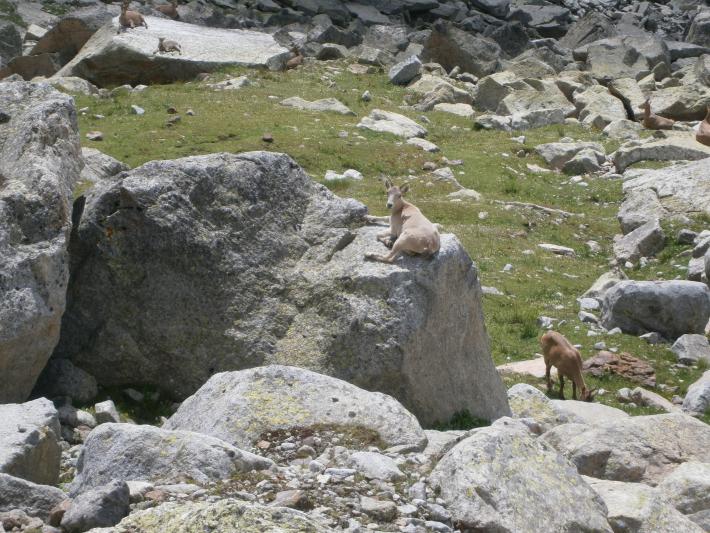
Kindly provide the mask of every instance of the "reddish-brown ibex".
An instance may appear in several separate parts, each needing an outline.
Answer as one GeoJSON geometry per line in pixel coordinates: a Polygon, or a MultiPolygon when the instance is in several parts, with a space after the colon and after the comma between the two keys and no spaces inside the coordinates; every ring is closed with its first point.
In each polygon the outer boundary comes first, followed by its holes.
{"type": "Polygon", "coordinates": [[[546,367],[546,377],[548,394],[552,391],[551,367],[554,366],[557,370],[560,386],[559,397],[564,400],[564,378],[566,377],[572,381],[573,399],[577,400],[577,388],[580,388],[581,400],[586,401],[592,401],[596,389],[588,390],[582,375],[582,359],[579,351],[560,333],[553,331],[549,331],[541,336],[540,342],[546,367]]]}

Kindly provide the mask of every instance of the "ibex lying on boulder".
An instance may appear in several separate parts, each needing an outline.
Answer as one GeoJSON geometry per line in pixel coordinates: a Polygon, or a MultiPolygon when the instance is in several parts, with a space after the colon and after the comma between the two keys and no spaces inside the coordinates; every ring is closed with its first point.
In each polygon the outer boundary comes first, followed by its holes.
{"type": "Polygon", "coordinates": [[[646,101],[638,107],[644,110],[644,117],[642,121],[643,126],[647,129],[656,130],[664,130],[672,129],[675,122],[674,120],[662,117],[652,113],[649,99],[646,99],[646,101]]]}
{"type": "Polygon", "coordinates": [[[707,107],[707,112],[706,116],[704,120],[699,123],[698,129],[696,133],[696,140],[702,144],[710,147],[710,104],[707,107]]]}
{"type": "Polygon", "coordinates": [[[156,6],[154,8],[161,13],[174,20],[179,18],[179,14],[177,8],[177,0],[170,0],[170,3],[156,6]]]}
{"type": "Polygon", "coordinates": [[[303,56],[298,48],[295,47],[291,49],[292,56],[286,63],[286,70],[295,69],[303,63],[303,56]]]}
{"type": "Polygon", "coordinates": [[[559,397],[564,400],[564,376],[572,380],[573,399],[577,400],[577,386],[581,392],[581,400],[591,402],[596,389],[588,390],[582,375],[582,359],[578,350],[560,333],[553,331],[548,331],[540,338],[540,342],[546,367],[546,376],[548,393],[552,391],[552,382],[550,374],[551,367],[556,366],[560,385],[559,397]]]}
{"type": "Polygon", "coordinates": [[[160,53],[178,52],[178,54],[181,54],[181,47],[177,42],[172,40],[168,40],[163,37],[160,37],[158,47],[154,53],[162,52],[160,53]]]}
{"type": "Polygon", "coordinates": [[[388,231],[379,234],[376,239],[392,249],[386,256],[373,253],[366,254],[364,258],[387,263],[393,263],[403,252],[411,255],[418,254],[430,257],[437,253],[440,247],[440,235],[435,225],[426,218],[417,207],[403,199],[402,195],[408,192],[409,188],[406,184],[400,188],[391,184],[390,180],[385,180],[385,186],[387,193],[387,207],[393,210],[390,219],[390,227],[388,231]]]}
{"type": "Polygon", "coordinates": [[[148,26],[143,16],[139,12],[127,10],[131,0],[123,0],[121,8],[121,13],[119,17],[119,27],[117,33],[120,33],[121,29],[126,28],[135,28],[141,26],[148,28],[148,26]]]}

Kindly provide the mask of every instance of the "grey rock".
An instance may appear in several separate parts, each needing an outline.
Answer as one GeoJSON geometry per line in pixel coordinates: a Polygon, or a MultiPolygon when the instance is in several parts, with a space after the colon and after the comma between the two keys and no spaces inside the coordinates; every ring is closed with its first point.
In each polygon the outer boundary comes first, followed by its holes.
{"type": "Polygon", "coordinates": [[[703,85],[701,81],[693,83],[690,74],[684,80],[684,84],[677,84],[659,89],[649,95],[652,108],[656,114],[676,120],[701,120],[705,117],[707,107],[710,103],[710,87],[703,85]]]}
{"type": "Polygon", "coordinates": [[[6,474],[0,472],[0,512],[10,511],[17,508],[30,516],[39,518],[47,522],[52,509],[67,498],[66,493],[55,487],[36,484],[29,481],[6,474]]]}
{"type": "Polygon", "coordinates": [[[710,316],[710,289],[703,283],[687,281],[621,281],[605,293],[603,303],[602,324],[607,330],[618,326],[626,333],[637,335],[648,332],[657,332],[669,339],[675,339],[687,333],[702,333],[710,316]]]}
{"type": "Polygon", "coordinates": [[[499,18],[503,18],[507,16],[510,5],[510,0],[472,0],[471,4],[476,8],[477,8],[484,12],[499,18]]]}
{"type": "Polygon", "coordinates": [[[358,63],[365,65],[382,66],[393,63],[395,58],[388,52],[380,49],[364,45],[361,45],[358,49],[356,56],[357,56],[358,63]]]}
{"type": "Polygon", "coordinates": [[[597,153],[604,154],[604,148],[600,143],[590,142],[554,142],[539,145],[535,147],[536,152],[543,158],[548,165],[555,169],[561,169],[580,152],[584,150],[591,150],[597,153]]]}
{"type": "Polygon", "coordinates": [[[427,135],[427,130],[416,122],[402,115],[396,113],[375,109],[371,111],[369,116],[363,117],[357,126],[363,128],[382,133],[388,133],[406,138],[417,137],[423,137],[427,135]]]}
{"type": "Polygon", "coordinates": [[[0,402],[25,401],[58,341],[60,320],[64,311],[69,270],[67,249],[70,227],[72,188],[78,179],[81,166],[75,107],[71,98],[46,85],[20,82],[0,83],[0,108],[11,118],[0,126],[2,172],[3,178],[0,188],[0,308],[0,374],[5,378],[0,394],[0,402]]]}
{"type": "Polygon", "coordinates": [[[395,399],[381,393],[368,392],[346,382],[299,368],[273,365],[247,370],[215,374],[192,396],[183,402],[178,410],[165,424],[164,428],[194,431],[211,435],[237,446],[250,447],[263,432],[296,427],[308,427],[318,424],[341,426],[360,426],[376,433],[387,446],[411,445],[424,449],[426,438],[415,417],[404,409],[395,399]]]}
{"type": "Polygon", "coordinates": [[[81,369],[76,367],[68,359],[51,359],[42,372],[33,391],[35,396],[44,396],[50,398],[69,397],[78,404],[88,403],[99,393],[96,381],[91,375],[81,369]]]}
{"type": "Polygon", "coordinates": [[[697,334],[685,334],[677,338],[671,349],[677,357],[678,362],[689,365],[697,364],[701,360],[710,365],[710,344],[706,336],[701,332],[697,334]]]}
{"type": "Polygon", "coordinates": [[[68,533],[82,533],[93,528],[110,527],[121,521],[129,512],[129,489],[125,481],[113,481],[82,493],[74,498],[71,505],[64,515],[61,521],[61,528],[68,533]]]}
{"type": "Polygon", "coordinates": [[[602,169],[601,165],[606,161],[604,154],[590,149],[583,149],[572,157],[563,167],[563,172],[567,174],[577,175],[597,172],[602,169]]]}
{"type": "Polygon", "coordinates": [[[76,477],[69,488],[73,496],[108,483],[113,480],[129,481],[134,480],[148,481],[157,484],[168,484],[188,480],[203,484],[229,478],[238,473],[267,469],[273,465],[272,461],[242,450],[211,436],[185,431],[174,431],[143,425],[106,423],[99,426],[89,434],[78,460],[76,477]]]}
{"type": "Polygon", "coordinates": [[[656,192],[650,188],[640,188],[628,194],[618,213],[617,218],[619,222],[623,233],[627,234],[635,230],[640,227],[653,222],[663,217],[667,214],[658,197],[656,192]]]}
{"type": "Polygon", "coordinates": [[[76,365],[92,373],[103,386],[123,386],[138,382],[155,385],[171,399],[182,399],[193,393],[215,372],[273,363],[301,366],[395,396],[426,423],[447,420],[463,408],[479,418],[493,419],[507,413],[503,386],[490,358],[481,307],[477,270],[455,237],[443,234],[437,259],[405,258],[392,266],[363,261],[364,254],[378,248],[376,234],[382,228],[362,227],[365,207],[356,201],[340,199],[312,181],[287,155],[258,152],[238,155],[220,154],[149,163],[118,178],[97,184],[90,192],[76,234],[73,278],[57,356],[70,357],[76,365]],[[433,349],[448,363],[432,368],[429,360],[433,349]]]}
{"type": "Polygon", "coordinates": [[[686,41],[690,43],[706,47],[710,47],[710,10],[702,10],[695,16],[687,34],[686,41]]]}
{"type": "Polygon", "coordinates": [[[623,264],[629,261],[635,263],[642,257],[649,257],[654,255],[663,249],[665,245],[665,235],[661,227],[658,218],[646,223],[627,234],[619,238],[615,238],[613,247],[616,260],[623,264]]]}
{"type": "Polygon", "coordinates": [[[361,20],[366,26],[381,24],[389,24],[390,22],[389,18],[372,5],[364,5],[359,3],[350,2],[346,3],[346,7],[351,14],[361,20]]]}
{"type": "Polygon", "coordinates": [[[502,99],[496,111],[497,115],[511,115],[510,124],[513,129],[528,129],[547,125],[564,123],[565,119],[573,115],[576,111],[575,107],[564,95],[554,82],[549,80],[525,80],[531,87],[512,92],[502,99]]]}
{"type": "Polygon", "coordinates": [[[105,401],[97,403],[94,407],[96,420],[98,424],[111,423],[120,423],[120,416],[113,401],[109,399],[105,401]]]}
{"type": "Polygon", "coordinates": [[[58,414],[60,422],[63,426],[67,426],[71,428],[75,428],[83,425],[89,428],[93,428],[98,424],[91,413],[76,408],[69,404],[65,404],[58,408],[58,414]]]}
{"type": "Polygon", "coordinates": [[[710,411],[710,371],[706,371],[702,376],[689,387],[682,405],[683,410],[691,414],[703,414],[710,411]]]}
{"type": "Polygon", "coordinates": [[[597,85],[580,92],[574,94],[573,99],[575,105],[579,113],[579,119],[583,124],[602,129],[615,120],[627,119],[627,112],[621,100],[610,93],[606,87],[597,85]]]}
{"type": "Polygon", "coordinates": [[[630,400],[639,406],[651,407],[666,412],[673,412],[678,411],[679,408],[671,402],[655,392],[639,387],[637,387],[630,391],[629,396],[630,400]]]}
{"type": "Polygon", "coordinates": [[[603,13],[591,10],[570,25],[567,32],[559,41],[560,45],[566,48],[575,49],[587,44],[617,35],[617,31],[612,20],[603,13]]]}
{"type": "Polygon", "coordinates": [[[558,38],[563,36],[567,31],[569,22],[571,21],[571,11],[565,7],[554,5],[516,4],[511,9],[507,17],[510,20],[516,20],[535,30],[544,37],[551,37],[558,38]]]}
{"type": "Polygon", "coordinates": [[[389,69],[388,76],[390,82],[396,85],[406,85],[418,76],[421,72],[422,64],[419,58],[415,55],[408,58],[394,65],[389,69]]]}
{"type": "Polygon", "coordinates": [[[694,140],[691,135],[673,135],[667,138],[660,139],[650,138],[640,142],[632,142],[622,145],[612,156],[617,172],[622,172],[635,163],[642,161],[695,161],[710,157],[710,148],[703,145],[694,140]]]}
{"type": "Polygon", "coordinates": [[[395,502],[382,500],[366,496],[360,496],[360,508],[361,512],[377,521],[390,522],[396,517],[397,509],[395,502]]]}
{"type": "Polygon", "coordinates": [[[289,51],[278,44],[272,35],[248,30],[237,30],[202,27],[162,18],[145,16],[148,26],[116,33],[117,18],[113,20],[94,34],[75,57],[56,74],[60,76],[79,76],[99,86],[143,83],[150,84],[193,79],[197,74],[236,66],[257,67],[281,70],[290,56],[289,51]],[[167,35],[182,45],[181,55],[154,54],[159,37],[167,35]],[[150,69],[141,68],[147,61],[152,65],[150,69]]]}
{"type": "Polygon", "coordinates": [[[624,273],[620,271],[610,271],[601,275],[585,293],[582,297],[587,298],[592,298],[601,299],[608,290],[620,281],[628,279],[624,273]]]}
{"type": "Polygon", "coordinates": [[[321,112],[331,112],[343,115],[354,115],[356,114],[336,98],[329,98],[312,101],[308,101],[298,97],[290,97],[280,102],[280,105],[308,111],[321,112]]]}
{"type": "Polygon", "coordinates": [[[697,232],[688,229],[683,227],[678,233],[675,241],[679,244],[689,245],[693,243],[698,234],[697,232]]]}
{"type": "Polygon", "coordinates": [[[404,479],[404,475],[398,467],[396,462],[391,458],[376,452],[361,452],[352,453],[349,458],[349,464],[368,479],[377,479],[387,481],[398,481],[404,479]]]}
{"type": "Polygon", "coordinates": [[[696,533],[701,533],[702,529],[680,513],[667,501],[659,490],[642,483],[631,483],[585,478],[594,491],[604,500],[608,510],[608,520],[614,531],[651,531],[661,533],[674,533],[680,530],[696,533]]]}
{"type": "Polygon", "coordinates": [[[59,445],[60,428],[57,410],[49,400],[42,398],[22,404],[0,404],[0,473],[4,473],[36,483],[50,485],[54,484],[58,481],[61,451],[59,445]]]}
{"type": "Polygon", "coordinates": [[[620,420],[603,421],[595,426],[570,423],[558,426],[539,437],[544,442],[551,445],[573,462],[580,474],[602,479],[632,482],[641,482],[654,485],[659,482],[679,464],[689,461],[704,461],[704,448],[710,443],[710,426],[685,414],[674,413],[657,415],[631,417],[620,420]]]}
{"type": "Polygon", "coordinates": [[[0,66],[3,66],[11,59],[22,54],[22,39],[18,31],[16,26],[8,21],[3,21],[0,24],[0,66]]]}
{"type": "Polygon", "coordinates": [[[200,501],[192,502],[172,502],[163,504],[157,507],[136,512],[123,519],[117,527],[97,530],[91,533],[121,533],[132,530],[144,533],[171,533],[206,530],[243,532],[264,531],[291,533],[326,533],[332,530],[299,511],[281,507],[271,507],[230,498],[226,498],[215,502],[200,501]]]}
{"type": "Polygon", "coordinates": [[[94,85],[87,81],[77,77],[52,77],[47,80],[48,83],[58,90],[64,92],[72,94],[82,94],[87,96],[98,95],[99,89],[94,85]]]}
{"type": "Polygon", "coordinates": [[[689,461],[678,466],[659,483],[658,490],[677,510],[686,515],[692,514],[710,509],[710,463],[689,461]]]}
{"type": "Polygon", "coordinates": [[[82,155],[85,165],[81,173],[81,179],[91,182],[96,182],[114,177],[123,172],[127,171],[131,168],[124,163],[96,149],[85,147],[82,150],[82,155]]]}
{"type": "Polygon", "coordinates": [[[430,475],[430,482],[440,490],[440,497],[445,501],[454,521],[462,529],[477,529],[485,531],[549,531],[576,530],[611,532],[606,520],[606,507],[565,459],[533,437],[521,422],[503,418],[490,427],[480,429],[451,449],[440,461],[430,475]],[[535,511],[541,507],[553,506],[556,513],[540,513],[535,511]],[[530,485],[538,488],[533,491],[529,490],[530,485]]]}
{"type": "Polygon", "coordinates": [[[649,212],[663,219],[681,215],[704,212],[710,214],[710,186],[705,178],[707,171],[707,161],[698,161],[689,163],[675,165],[656,170],[646,169],[635,172],[630,171],[626,173],[629,179],[623,183],[625,198],[620,211],[624,213],[626,218],[637,220],[632,225],[640,225],[640,221],[648,219],[648,215],[644,215],[644,211],[649,212]]]}
{"type": "Polygon", "coordinates": [[[464,71],[482,77],[499,70],[501,51],[500,47],[495,41],[458,29],[451,24],[440,21],[435,26],[424,46],[423,59],[441,64],[447,72],[458,66],[464,71]]]}

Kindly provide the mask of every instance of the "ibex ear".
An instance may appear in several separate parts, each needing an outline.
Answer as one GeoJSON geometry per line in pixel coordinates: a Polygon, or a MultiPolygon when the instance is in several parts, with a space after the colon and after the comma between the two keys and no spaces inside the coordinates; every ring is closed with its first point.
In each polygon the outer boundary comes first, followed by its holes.
{"type": "Polygon", "coordinates": [[[400,189],[400,190],[402,194],[406,194],[409,190],[410,188],[409,184],[404,184],[400,189]]]}
{"type": "Polygon", "coordinates": [[[389,190],[392,186],[392,184],[390,180],[386,178],[385,178],[384,182],[384,186],[386,190],[389,190]]]}

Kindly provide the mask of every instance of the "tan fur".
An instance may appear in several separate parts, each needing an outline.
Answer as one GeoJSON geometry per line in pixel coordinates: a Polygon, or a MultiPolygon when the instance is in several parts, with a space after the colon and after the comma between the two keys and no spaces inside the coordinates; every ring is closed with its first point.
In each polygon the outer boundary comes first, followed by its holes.
{"type": "Polygon", "coordinates": [[[138,12],[127,10],[131,0],[124,0],[121,9],[121,13],[119,17],[119,25],[118,32],[120,32],[122,28],[135,28],[141,26],[148,28],[148,26],[143,16],[138,12]]]}
{"type": "Polygon", "coordinates": [[[696,140],[703,145],[710,146],[710,104],[707,107],[707,113],[705,119],[699,124],[698,129],[696,133],[696,140]]]}
{"type": "Polygon", "coordinates": [[[391,246],[391,251],[386,255],[371,253],[366,254],[364,258],[387,263],[393,263],[403,252],[411,255],[418,254],[430,257],[437,253],[440,247],[440,235],[435,225],[426,218],[417,207],[403,199],[402,195],[409,191],[409,186],[405,185],[401,188],[392,185],[390,181],[386,179],[385,186],[388,196],[387,207],[392,209],[389,230],[378,235],[376,239],[389,247],[391,246]]]}
{"type": "Polygon", "coordinates": [[[179,44],[175,41],[171,40],[167,40],[163,37],[160,37],[158,47],[154,53],[162,52],[160,53],[178,52],[178,54],[181,54],[181,48],[179,44]]]}
{"type": "Polygon", "coordinates": [[[290,52],[294,55],[286,63],[286,70],[295,69],[303,63],[303,57],[301,53],[297,48],[293,48],[290,52]]]}
{"type": "Polygon", "coordinates": [[[156,10],[172,19],[179,19],[179,14],[177,8],[177,0],[170,0],[170,4],[166,4],[155,6],[156,10]]]}
{"type": "Polygon", "coordinates": [[[644,110],[644,117],[641,122],[646,129],[657,130],[665,130],[672,129],[675,122],[674,120],[662,117],[652,113],[649,98],[639,107],[644,110]]]}
{"type": "Polygon", "coordinates": [[[581,393],[581,401],[593,401],[594,390],[588,390],[582,375],[582,359],[578,350],[560,333],[553,331],[549,331],[540,337],[540,342],[546,367],[546,376],[548,393],[552,391],[552,382],[550,374],[552,365],[557,369],[560,385],[560,399],[564,399],[564,376],[572,381],[573,391],[573,399],[577,399],[576,391],[579,386],[581,393]]]}

